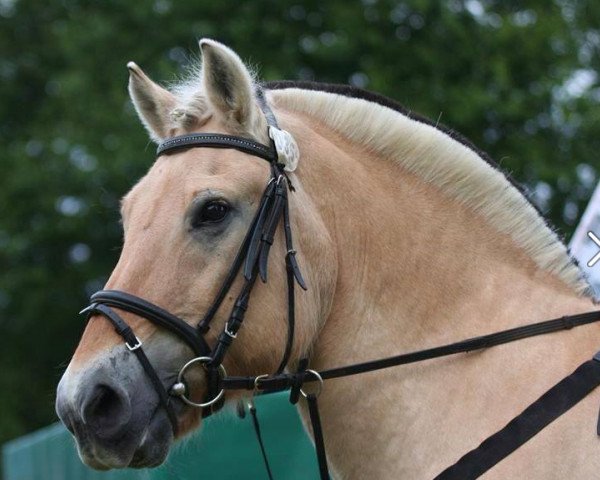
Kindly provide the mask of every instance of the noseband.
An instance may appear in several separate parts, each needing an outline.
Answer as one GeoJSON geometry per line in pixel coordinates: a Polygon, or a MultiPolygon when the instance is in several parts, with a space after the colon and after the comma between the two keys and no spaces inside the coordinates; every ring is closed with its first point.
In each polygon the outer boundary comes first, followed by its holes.
{"type": "Polygon", "coordinates": [[[175,434],[178,430],[177,416],[174,410],[172,400],[174,396],[191,406],[201,408],[203,418],[221,408],[224,401],[222,382],[227,375],[222,363],[243,322],[253,288],[258,277],[266,283],[269,253],[279,224],[283,221],[286,251],[285,259],[287,275],[288,305],[288,332],[283,354],[275,375],[281,374],[288,362],[293,343],[295,318],[294,282],[306,289],[295,255],[289,214],[288,191],[293,190],[285,172],[274,139],[286,134],[279,130],[274,116],[260,90],[258,97],[269,127],[270,145],[265,145],[246,138],[215,133],[204,133],[184,135],[165,140],[157,147],[157,155],[165,155],[193,148],[220,148],[235,149],[268,161],[270,168],[270,178],[263,193],[257,210],[231,266],[212,304],[195,327],[180,318],[140,297],[118,290],[103,290],[92,294],[90,305],[81,312],[90,316],[100,314],[107,318],[123,338],[128,349],[136,355],[157,393],[161,404],[168,416],[175,434]],[[195,356],[181,368],[176,382],[167,389],[142,348],[142,343],[114,308],[132,313],[146,319],[178,336],[190,347],[195,356]],[[241,269],[243,276],[243,284],[223,329],[219,335],[216,344],[211,348],[205,338],[215,315],[241,269]],[[185,371],[195,364],[201,364],[206,371],[207,391],[202,404],[190,400],[184,376],[185,371]]]}

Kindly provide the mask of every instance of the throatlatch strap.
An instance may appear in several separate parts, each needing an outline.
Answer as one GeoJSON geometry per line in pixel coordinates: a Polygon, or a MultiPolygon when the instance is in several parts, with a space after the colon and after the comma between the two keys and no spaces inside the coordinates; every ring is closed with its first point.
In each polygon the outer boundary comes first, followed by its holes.
{"type": "Polygon", "coordinates": [[[289,205],[286,189],[283,215],[284,233],[287,253],[285,258],[286,268],[287,294],[288,326],[287,339],[282,358],[278,367],[275,373],[276,375],[282,373],[288,363],[294,339],[295,325],[295,298],[294,283],[297,281],[301,288],[306,291],[307,289],[305,282],[300,272],[297,261],[295,257],[296,253],[294,249],[291,228],[289,210],[289,205]]]}
{"type": "Polygon", "coordinates": [[[592,359],[582,364],[570,375],[562,380],[545,393],[518,416],[512,420],[502,429],[482,442],[480,446],[465,455],[453,465],[437,476],[434,480],[468,480],[477,478],[501,461],[574,406],[600,385],[600,351],[592,359]]]}

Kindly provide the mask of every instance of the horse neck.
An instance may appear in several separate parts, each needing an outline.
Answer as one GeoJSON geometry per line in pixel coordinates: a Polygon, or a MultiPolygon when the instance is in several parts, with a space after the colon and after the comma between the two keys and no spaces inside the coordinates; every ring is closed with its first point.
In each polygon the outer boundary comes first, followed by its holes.
{"type": "Polygon", "coordinates": [[[312,363],[316,369],[372,359],[495,331],[549,318],[594,309],[591,299],[583,298],[551,273],[542,270],[513,241],[509,235],[498,232],[486,220],[439,189],[390,161],[366,152],[311,119],[296,116],[290,121],[303,153],[302,184],[317,205],[337,245],[338,275],[336,291],[331,312],[315,344],[312,363]],[[313,129],[305,126],[312,121],[313,129]]]}
{"type": "MultiPolygon", "coordinates": [[[[338,277],[331,309],[312,348],[310,368],[321,369],[346,365],[430,347],[541,320],[595,309],[590,299],[579,297],[569,286],[537,266],[511,239],[437,188],[385,159],[369,154],[309,117],[278,114],[298,141],[302,154],[299,184],[311,198],[336,245],[338,277]]],[[[476,356],[463,355],[326,382],[319,403],[330,465],[341,478],[431,478],[486,436],[493,432],[594,353],[600,344],[600,325],[576,328],[567,333],[546,335],[487,350],[476,356]],[[490,414],[487,399],[496,398],[499,388],[512,393],[494,404],[494,414],[490,414]],[[465,431],[465,418],[477,418],[465,431]],[[453,409],[443,392],[451,392],[453,409]],[[442,422],[445,434],[438,434],[442,422]]],[[[305,424],[309,424],[306,406],[300,401],[300,410],[305,424]]],[[[305,262],[319,262],[317,258],[305,258],[305,262]]]]}

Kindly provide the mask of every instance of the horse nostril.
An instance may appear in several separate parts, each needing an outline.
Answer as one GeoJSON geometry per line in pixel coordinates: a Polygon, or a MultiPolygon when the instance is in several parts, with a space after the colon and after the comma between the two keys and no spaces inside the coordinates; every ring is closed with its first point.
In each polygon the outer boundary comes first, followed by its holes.
{"type": "Polygon", "coordinates": [[[93,387],[87,395],[83,402],[82,411],[82,418],[85,423],[95,430],[95,433],[100,436],[111,436],[118,432],[122,426],[127,424],[131,416],[131,408],[129,398],[125,392],[104,384],[98,384],[93,387]]]}

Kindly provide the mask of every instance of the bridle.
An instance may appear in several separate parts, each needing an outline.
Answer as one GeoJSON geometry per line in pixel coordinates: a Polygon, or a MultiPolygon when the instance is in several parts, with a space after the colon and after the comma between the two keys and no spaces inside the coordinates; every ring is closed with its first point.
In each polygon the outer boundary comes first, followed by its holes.
{"type": "Polygon", "coordinates": [[[258,208],[228,272],[215,298],[201,320],[194,327],[178,317],[144,299],[120,290],[101,290],[91,296],[90,305],[81,312],[88,315],[101,314],[111,322],[129,350],[135,354],[157,393],[161,404],[168,416],[175,434],[178,430],[177,417],[172,404],[172,397],[179,398],[188,405],[202,409],[202,416],[206,417],[221,408],[224,399],[222,383],[227,374],[222,362],[242,325],[252,291],[259,276],[266,283],[269,255],[277,228],[283,222],[286,252],[285,257],[288,299],[288,329],[286,342],[281,360],[274,374],[281,374],[287,365],[293,344],[295,324],[295,305],[294,282],[307,289],[300,271],[294,250],[289,210],[288,191],[293,190],[278,151],[277,140],[287,133],[279,129],[273,114],[259,89],[257,96],[267,121],[271,142],[268,146],[247,138],[216,133],[203,133],[184,135],[165,140],[157,147],[157,156],[170,154],[193,148],[222,148],[235,149],[262,159],[269,163],[270,177],[261,198],[258,208]],[[191,348],[195,356],[181,368],[176,383],[167,389],[144,352],[142,343],[114,308],[126,311],[142,317],[178,336],[191,348]],[[243,277],[243,284],[234,303],[230,314],[214,346],[210,347],[205,338],[213,320],[241,270],[243,277]],[[207,393],[202,403],[196,403],[188,398],[184,374],[187,369],[197,363],[204,366],[207,377],[207,393]]]}
{"type": "MultiPolygon", "coordinates": [[[[296,404],[302,394],[307,400],[321,478],[328,479],[329,475],[317,402],[324,380],[343,377],[491,347],[522,339],[563,330],[600,321],[600,310],[548,320],[436,347],[356,364],[317,371],[308,368],[308,359],[301,359],[294,372],[285,372],[293,346],[295,322],[295,283],[307,290],[298,265],[292,239],[288,195],[293,189],[280,158],[282,154],[277,141],[288,134],[278,128],[276,120],[260,88],[256,95],[267,121],[271,142],[268,146],[246,138],[215,133],[190,134],[167,139],[158,146],[157,155],[165,155],[192,148],[221,148],[236,149],[269,162],[270,176],[253,219],[221,286],[210,307],[195,327],[167,311],[137,296],[118,290],[103,290],[91,295],[91,304],[81,312],[89,317],[95,314],[103,315],[111,322],[129,350],[135,354],[153,386],[176,434],[178,430],[178,423],[172,400],[176,398],[193,407],[201,408],[203,418],[223,407],[225,390],[246,390],[262,393],[290,390],[290,402],[296,404]],[[258,278],[266,283],[269,254],[279,223],[283,223],[286,253],[285,258],[287,285],[287,339],[279,365],[273,374],[235,377],[228,375],[222,363],[243,322],[253,288],[258,278]],[[190,347],[195,356],[182,367],[174,384],[166,388],[143,350],[142,343],[114,308],[129,312],[146,319],[178,336],[190,347]],[[205,337],[217,312],[241,271],[243,282],[228,318],[214,346],[209,345],[205,337]],[[200,363],[206,371],[207,391],[203,402],[197,403],[189,399],[184,375],[187,369],[200,363]],[[320,382],[316,392],[308,393],[302,389],[305,382],[320,382]]],[[[576,404],[600,384],[600,351],[595,356],[549,390],[509,423],[435,478],[441,480],[457,480],[476,478],[491,468],[576,404]]],[[[250,409],[269,478],[272,474],[266,456],[254,407],[251,402],[250,409]]]]}

